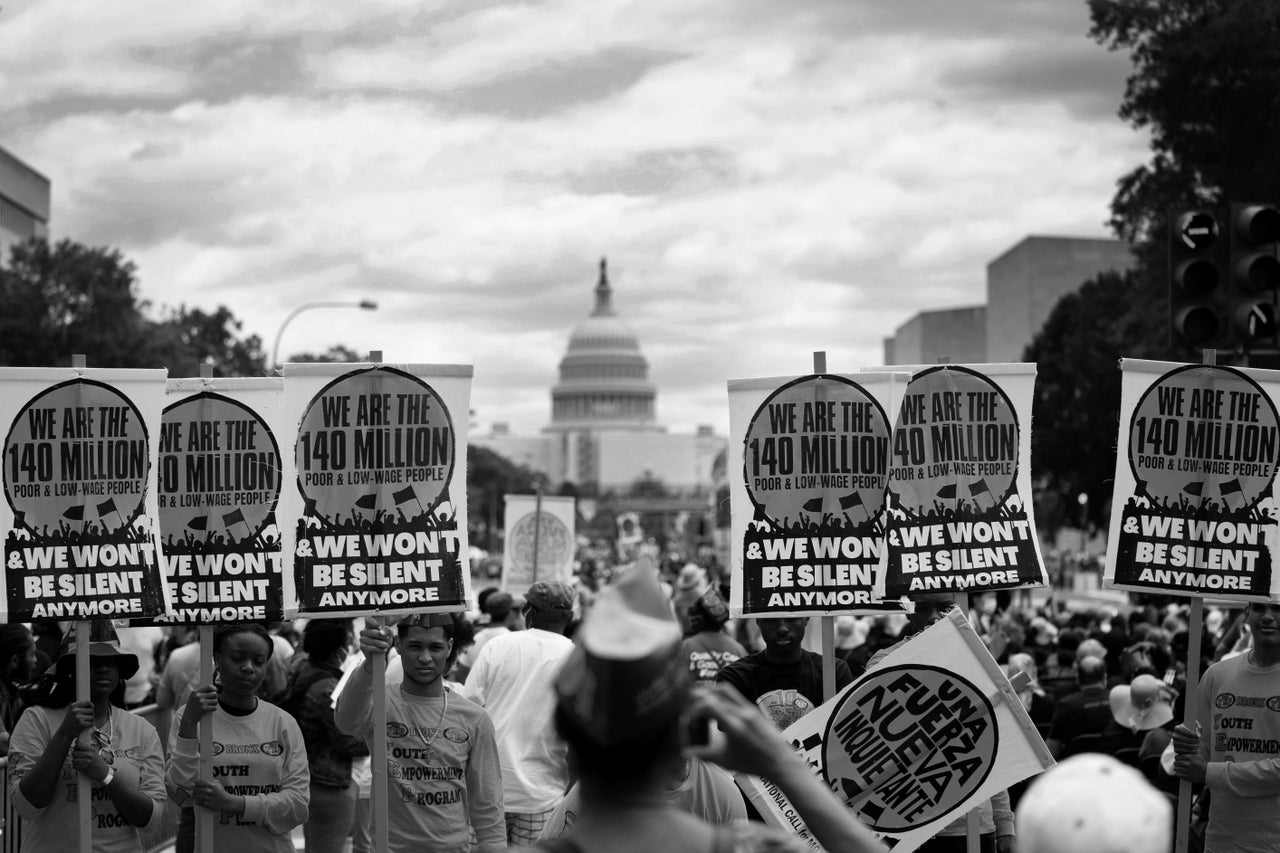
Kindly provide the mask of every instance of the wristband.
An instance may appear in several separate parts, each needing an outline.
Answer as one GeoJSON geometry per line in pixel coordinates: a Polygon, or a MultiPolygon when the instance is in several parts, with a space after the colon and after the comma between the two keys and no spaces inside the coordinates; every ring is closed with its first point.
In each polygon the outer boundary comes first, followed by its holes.
{"type": "Polygon", "coordinates": [[[101,782],[102,786],[105,787],[109,786],[115,777],[115,773],[114,768],[109,767],[108,772],[101,782]]]}

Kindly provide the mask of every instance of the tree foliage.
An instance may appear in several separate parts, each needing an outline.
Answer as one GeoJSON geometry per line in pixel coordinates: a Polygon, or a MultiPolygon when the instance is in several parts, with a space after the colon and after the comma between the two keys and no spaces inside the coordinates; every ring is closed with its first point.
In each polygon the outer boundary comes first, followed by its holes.
{"type": "Polygon", "coordinates": [[[343,363],[364,362],[366,358],[344,344],[334,344],[322,353],[311,353],[307,352],[291,355],[286,360],[290,362],[301,363],[343,363]]]}
{"type": "Polygon", "coordinates": [[[116,249],[90,247],[64,238],[56,244],[37,238],[13,245],[8,263],[0,267],[0,364],[15,366],[66,366],[73,354],[84,354],[90,366],[134,368],[139,367],[168,367],[171,376],[196,376],[202,363],[211,362],[217,374],[226,376],[263,375],[266,362],[258,336],[240,337],[242,325],[224,306],[211,312],[183,307],[169,310],[159,321],[149,318],[150,303],[140,298],[135,266],[116,249]]]}
{"type": "Polygon", "coordinates": [[[1132,243],[1137,261],[1128,275],[1099,275],[1059,303],[1025,355],[1038,363],[1033,459],[1044,505],[1065,508],[1044,526],[1072,516],[1077,494],[1088,494],[1091,520],[1104,523],[1114,475],[1120,376],[1115,362],[1121,357],[1199,361],[1200,353],[1169,341],[1167,228],[1170,211],[1201,205],[1224,206],[1229,202],[1280,200],[1280,115],[1280,4],[1272,0],[1088,0],[1092,23],[1090,37],[1111,50],[1129,52],[1133,65],[1118,115],[1150,136],[1151,159],[1119,178],[1111,206],[1111,225],[1117,236],[1132,243]]]}
{"type": "Polygon", "coordinates": [[[1110,49],[1128,51],[1135,67],[1126,85],[1119,116],[1150,134],[1152,159],[1121,178],[1112,205],[1112,225],[1118,235],[1133,242],[1161,242],[1170,205],[1275,199],[1280,191],[1280,159],[1274,155],[1280,136],[1280,5],[1273,0],[1089,0],[1093,38],[1110,49]]]}
{"type": "Polygon", "coordinates": [[[469,444],[467,450],[467,500],[470,520],[469,533],[472,543],[491,551],[500,546],[500,538],[505,522],[505,494],[532,494],[536,489],[540,475],[485,447],[469,444]]]}

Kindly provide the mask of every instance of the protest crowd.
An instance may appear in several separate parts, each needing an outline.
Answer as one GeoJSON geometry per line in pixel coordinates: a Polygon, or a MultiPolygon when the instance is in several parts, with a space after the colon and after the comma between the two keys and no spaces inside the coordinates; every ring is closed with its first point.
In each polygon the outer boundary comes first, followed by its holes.
{"type": "MultiPolygon", "coordinates": [[[[371,658],[387,655],[388,727],[409,732],[388,754],[390,850],[804,850],[809,845],[765,821],[733,774],[756,773],[784,789],[812,832],[830,850],[887,850],[802,763],[778,733],[822,703],[821,658],[812,619],[729,619],[729,576],[705,556],[701,563],[674,558],[601,568],[570,584],[541,582],[516,597],[478,579],[473,612],[400,617],[394,628],[359,618],[218,627],[214,640],[215,684],[201,684],[194,628],[95,627],[92,645],[93,699],[73,702],[74,645],[61,632],[74,623],[3,626],[2,741],[8,750],[10,797],[22,819],[22,850],[73,850],[73,805],[52,796],[64,756],[115,804],[117,816],[94,828],[94,850],[139,850],[137,830],[177,819],[177,853],[195,851],[193,806],[222,814],[214,829],[216,850],[372,851],[370,796],[371,658]],[[212,783],[197,777],[197,721],[209,716],[223,749],[212,783]],[[714,719],[726,742],[698,749],[685,732],[690,715],[714,719]],[[160,732],[127,709],[153,705],[160,732]],[[439,780],[429,795],[401,783],[414,779],[439,780]]],[[[1129,606],[1065,607],[1059,590],[1035,603],[1021,591],[918,596],[914,613],[835,618],[837,687],[877,667],[880,658],[957,605],[1009,677],[1021,674],[1017,696],[1059,766],[1000,793],[979,807],[980,850],[1078,850],[1053,829],[1077,809],[1095,822],[1109,795],[1127,804],[1096,831],[1124,837],[1113,850],[1168,850],[1179,781],[1191,778],[1197,794],[1191,849],[1272,849],[1274,818],[1251,813],[1249,802],[1280,788],[1280,771],[1258,767],[1244,780],[1215,767],[1193,731],[1181,726],[1189,633],[1188,608],[1174,599],[1132,596],[1129,606]],[[1264,847],[1203,846],[1210,796],[1228,801],[1231,833],[1256,832],[1264,847]],[[1145,837],[1124,836],[1139,819],[1145,837]]],[[[1249,678],[1277,652],[1280,617],[1269,604],[1207,609],[1200,644],[1205,677],[1249,678]]],[[[966,850],[966,818],[961,815],[918,850],[966,850]]],[[[1252,725],[1255,736],[1275,736],[1264,714],[1252,725]]]]}

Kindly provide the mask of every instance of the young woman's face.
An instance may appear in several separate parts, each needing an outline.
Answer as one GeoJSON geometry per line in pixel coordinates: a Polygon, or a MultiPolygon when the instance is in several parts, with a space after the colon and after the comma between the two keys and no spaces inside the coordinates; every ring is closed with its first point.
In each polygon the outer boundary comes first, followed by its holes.
{"type": "Polygon", "coordinates": [[[91,656],[90,661],[90,694],[94,699],[110,695],[120,683],[120,673],[118,659],[112,656],[91,656]]]}
{"type": "Polygon", "coordinates": [[[266,640],[257,634],[249,632],[241,632],[224,637],[219,650],[215,655],[215,662],[223,692],[235,696],[250,696],[256,694],[265,679],[267,663],[271,650],[266,640]]]}

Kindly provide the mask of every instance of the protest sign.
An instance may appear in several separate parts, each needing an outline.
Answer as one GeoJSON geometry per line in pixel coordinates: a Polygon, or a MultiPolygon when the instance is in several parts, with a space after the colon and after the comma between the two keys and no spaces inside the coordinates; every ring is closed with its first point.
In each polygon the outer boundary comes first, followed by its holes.
{"type": "Polygon", "coordinates": [[[1275,396],[1280,387],[1280,372],[1123,359],[1120,427],[1110,535],[1103,581],[1110,588],[1245,600],[1280,599],[1274,568],[1277,538],[1275,479],[1277,465],[1278,421],[1275,396]]]}
{"type": "Polygon", "coordinates": [[[275,510],[281,489],[292,473],[292,458],[284,467],[276,437],[284,422],[283,383],[277,378],[172,379],[168,382],[159,443],[159,507],[164,569],[172,610],[165,622],[205,624],[274,621],[284,619],[282,550],[275,510]]]}
{"type": "Polygon", "coordinates": [[[285,601],[296,600],[299,614],[332,616],[457,610],[466,608],[470,598],[466,517],[466,436],[472,367],[455,365],[367,365],[285,364],[284,377],[288,431],[281,442],[295,456],[296,486],[283,489],[280,516],[289,520],[285,543],[293,557],[293,572],[285,572],[285,601]]]}
{"type": "Polygon", "coordinates": [[[0,526],[6,538],[0,580],[5,592],[0,622],[64,619],[153,617],[166,611],[166,596],[160,568],[155,480],[157,449],[153,437],[159,433],[165,370],[0,368],[0,424],[7,426],[2,458],[5,503],[0,508],[0,526]]]}
{"type": "Polygon", "coordinates": [[[883,554],[881,520],[889,458],[890,425],[885,412],[891,393],[894,374],[865,374],[855,377],[824,374],[790,378],[730,380],[730,448],[741,448],[742,467],[730,479],[733,554],[730,608],[735,615],[805,615],[901,609],[897,604],[882,604],[873,597],[874,576],[883,554]]]}
{"type": "Polygon", "coordinates": [[[929,591],[968,592],[1048,585],[1034,522],[1030,469],[1030,427],[1035,364],[992,364],[972,366],[942,365],[913,369],[913,375],[900,402],[893,434],[886,532],[885,562],[878,593],[887,600],[929,591]]]}
{"type": "Polygon", "coordinates": [[[575,499],[571,497],[556,497],[507,494],[505,500],[505,542],[501,587],[511,594],[523,594],[536,581],[572,582],[576,548],[575,533],[575,499]]]}
{"type": "MultiPolygon", "coordinates": [[[[1000,791],[1053,765],[1053,760],[1008,680],[960,611],[954,608],[941,620],[895,648],[856,681],[782,732],[813,771],[859,818],[898,853],[909,853],[951,822],[1000,791]]],[[[819,850],[819,846],[789,801],[771,781],[741,775],[738,782],[766,821],[797,835],[819,850]]]]}

